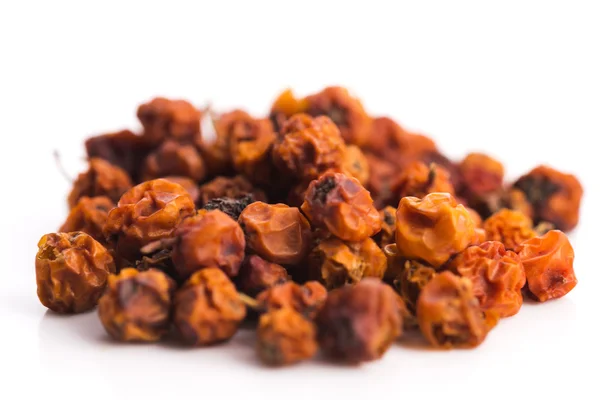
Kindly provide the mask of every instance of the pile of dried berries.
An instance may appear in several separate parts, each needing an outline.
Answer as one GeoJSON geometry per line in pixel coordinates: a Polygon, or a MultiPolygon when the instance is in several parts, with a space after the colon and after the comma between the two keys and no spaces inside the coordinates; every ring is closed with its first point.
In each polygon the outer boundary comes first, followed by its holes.
{"type": "Polygon", "coordinates": [[[573,269],[574,252],[565,233],[577,226],[583,189],[575,177],[541,165],[509,185],[505,183],[503,164],[487,155],[473,152],[457,163],[444,156],[430,138],[406,130],[389,118],[368,116],[359,100],[342,88],[332,87],[298,100],[289,89],[277,98],[268,116],[256,118],[239,109],[218,115],[209,110],[200,110],[186,101],[157,98],[139,107],[137,114],[144,129],[139,135],[127,130],[98,136],[86,140],[89,169],[78,176],[68,197],[70,212],[59,232],[42,236],[35,263],[38,295],[43,305],[58,313],[80,313],[98,306],[99,317],[108,334],[119,341],[156,341],[170,335],[190,345],[205,346],[229,340],[245,321],[256,327],[258,357],[268,365],[284,365],[313,357],[319,349],[332,360],[353,363],[378,359],[408,330],[420,331],[431,345],[440,348],[477,347],[500,319],[517,314],[526,295],[540,302],[564,296],[578,284],[573,269]],[[216,137],[209,141],[202,136],[201,127],[212,121],[216,137]]]}

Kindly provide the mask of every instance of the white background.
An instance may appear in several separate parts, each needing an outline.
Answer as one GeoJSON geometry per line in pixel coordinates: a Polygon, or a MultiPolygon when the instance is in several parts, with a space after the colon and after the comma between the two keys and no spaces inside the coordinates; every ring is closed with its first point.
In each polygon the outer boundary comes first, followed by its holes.
{"type": "Polygon", "coordinates": [[[563,397],[574,390],[588,393],[577,398],[598,398],[597,378],[599,281],[598,230],[598,135],[600,131],[600,14],[597,1],[409,2],[283,2],[239,1],[141,3],[109,2],[3,1],[0,6],[0,247],[0,398],[86,399],[259,398],[425,398],[540,398],[563,397]],[[163,345],[119,345],[108,340],[94,314],[63,318],[45,312],[35,296],[34,259],[38,237],[59,227],[66,215],[66,195],[70,186],[56,170],[51,152],[58,148],[72,176],[84,168],[82,142],[86,136],[138,125],[135,116],[136,105],[157,95],[186,98],[200,106],[210,101],[222,111],[241,106],[262,115],[279,92],[289,85],[303,96],[332,83],[349,87],[374,115],[388,114],[409,127],[430,134],[449,155],[458,158],[473,150],[485,151],[504,161],[510,179],[543,162],[578,175],[585,188],[581,225],[573,236],[579,285],[566,298],[540,305],[526,304],[517,316],[504,320],[476,350],[443,352],[398,345],[392,348],[381,361],[357,367],[333,366],[317,361],[277,370],[261,367],[254,358],[252,333],[239,334],[230,344],[208,349],[184,349],[163,345]]]}

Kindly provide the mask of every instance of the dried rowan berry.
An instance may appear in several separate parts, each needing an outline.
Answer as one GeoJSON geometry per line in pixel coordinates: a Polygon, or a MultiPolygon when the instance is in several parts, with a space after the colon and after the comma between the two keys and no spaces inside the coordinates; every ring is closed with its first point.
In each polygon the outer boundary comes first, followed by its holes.
{"type": "Polygon", "coordinates": [[[346,286],[332,291],[317,316],[316,321],[318,328],[318,340],[323,350],[329,357],[350,363],[356,363],[378,359],[384,354],[391,345],[402,333],[402,321],[396,295],[392,288],[375,278],[367,278],[352,286],[346,286]]]}
{"type": "Polygon", "coordinates": [[[110,211],[103,231],[109,243],[113,244],[118,255],[131,261],[139,257],[140,250],[143,246],[155,241],[171,237],[176,228],[183,218],[194,214],[194,205],[187,191],[181,185],[162,179],[158,179],[141,183],[123,194],[116,207],[110,211]]]}
{"type": "Polygon", "coordinates": [[[393,282],[397,292],[400,294],[410,312],[414,315],[416,312],[417,301],[423,288],[436,274],[435,269],[419,262],[412,260],[410,260],[405,262],[401,273],[397,275],[393,282]]]}
{"type": "MultiPolygon", "coordinates": [[[[403,150],[397,146],[402,143],[402,139],[407,133],[400,125],[390,118],[386,117],[376,117],[372,119],[371,130],[369,141],[364,144],[363,148],[372,153],[380,157],[385,157],[386,154],[393,153],[397,155],[403,150]]],[[[435,148],[434,144],[431,148],[435,148]]]]}
{"type": "Polygon", "coordinates": [[[454,187],[459,187],[461,180],[460,174],[457,165],[437,150],[435,143],[429,138],[424,135],[408,132],[403,129],[393,121],[386,118],[381,118],[375,125],[379,125],[372,135],[381,135],[386,138],[378,142],[379,149],[371,150],[380,158],[394,165],[395,169],[402,170],[417,160],[427,165],[433,163],[445,169],[450,174],[451,182],[454,187]]]}
{"type": "Polygon", "coordinates": [[[251,193],[243,196],[236,199],[228,198],[214,198],[207,202],[202,208],[209,211],[212,210],[219,210],[230,216],[232,218],[237,221],[239,217],[242,212],[246,207],[254,202],[254,197],[251,193]]]}
{"type": "Polygon", "coordinates": [[[187,177],[179,176],[168,176],[161,178],[166,180],[180,185],[187,191],[191,198],[194,203],[198,201],[200,193],[198,185],[191,179],[187,177]]]}
{"type": "Polygon", "coordinates": [[[309,218],[315,227],[323,227],[342,240],[351,241],[361,241],[379,232],[381,228],[381,220],[368,191],[355,179],[339,173],[329,172],[322,175],[319,179],[312,182],[306,192],[305,201],[302,206],[302,210],[309,218]]]}
{"type": "Polygon", "coordinates": [[[216,122],[216,130],[222,132],[227,138],[229,142],[229,146],[235,163],[235,154],[237,153],[234,148],[238,144],[245,142],[250,142],[266,138],[273,138],[274,134],[273,127],[269,119],[259,119],[251,117],[248,113],[240,110],[236,110],[222,115],[216,122]]]}
{"type": "Polygon", "coordinates": [[[279,95],[272,105],[269,117],[275,130],[279,131],[284,122],[289,118],[295,114],[303,113],[306,111],[308,104],[306,99],[297,99],[291,89],[287,89],[279,95]]]}
{"type": "Polygon", "coordinates": [[[468,279],[473,283],[473,291],[480,304],[481,310],[497,312],[500,317],[507,317],[516,314],[519,310],[523,301],[521,290],[525,284],[525,273],[519,256],[511,251],[507,251],[502,243],[495,241],[488,241],[479,245],[469,247],[452,259],[446,268],[468,279]]]}
{"type": "Polygon", "coordinates": [[[241,176],[236,176],[232,178],[226,177],[218,177],[204,184],[199,187],[200,192],[199,199],[199,206],[203,206],[211,200],[217,198],[225,198],[240,199],[251,193],[256,201],[266,201],[266,197],[263,191],[254,187],[247,179],[241,176]]]}
{"type": "Polygon", "coordinates": [[[229,147],[231,136],[235,134],[241,138],[245,136],[249,137],[253,136],[251,126],[253,121],[253,117],[243,110],[237,109],[219,115],[213,120],[216,133],[218,138],[222,138],[225,146],[229,147]]]}
{"type": "Polygon", "coordinates": [[[168,332],[170,324],[170,312],[172,297],[176,285],[169,277],[159,270],[151,270],[140,272],[132,268],[125,268],[117,275],[113,275],[109,277],[107,289],[98,302],[98,311],[101,322],[110,336],[117,340],[124,341],[157,341],[168,332]]]}
{"type": "Polygon", "coordinates": [[[257,330],[257,352],[261,360],[268,365],[277,366],[292,364],[303,360],[312,358],[317,351],[316,332],[314,324],[292,309],[288,308],[283,308],[263,314],[260,318],[257,330]]]}
{"type": "Polygon", "coordinates": [[[324,303],[327,297],[327,290],[319,282],[313,281],[309,281],[302,285],[300,285],[292,281],[289,281],[282,284],[273,286],[261,292],[256,298],[259,308],[268,311],[283,308],[291,308],[308,318],[312,319],[320,309],[324,303]]]}
{"type": "Polygon", "coordinates": [[[540,222],[545,221],[552,223],[560,230],[567,231],[574,229],[579,220],[579,214],[580,204],[583,193],[583,189],[577,178],[573,175],[565,174],[546,166],[538,166],[527,174],[518,179],[513,186],[522,191],[532,205],[534,214],[533,220],[536,224],[540,222]]]}
{"type": "Polygon", "coordinates": [[[53,233],[42,236],[38,244],[38,250],[35,262],[37,291],[40,302],[49,309],[61,313],[78,313],[86,311],[95,307],[106,285],[109,274],[115,272],[115,267],[112,256],[102,245],[87,234],[82,232],[72,232],[70,233],[53,233]]]}
{"type": "Polygon", "coordinates": [[[388,206],[383,209],[379,211],[381,222],[382,230],[374,236],[374,239],[378,245],[382,248],[389,244],[395,244],[396,217],[396,209],[390,206],[388,206]]]}
{"type": "Polygon", "coordinates": [[[142,180],[150,180],[172,175],[187,177],[195,181],[202,181],[206,175],[206,168],[203,160],[200,154],[194,145],[190,144],[182,144],[174,140],[166,140],[156,150],[149,154],[145,160],[142,171],[142,180]]]}
{"type": "Polygon", "coordinates": [[[175,241],[173,248],[172,258],[179,276],[184,278],[201,269],[208,268],[217,268],[223,270],[228,276],[233,277],[237,275],[244,257],[245,245],[244,233],[238,223],[226,214],[218,210],[204,211],[195,216],[187,218],[182,222],[174,233],[175,241]]]}
{"type": "Polygon", "coordinates": [[[354,284],[367,277],[383,278],[387,267],[387,259],[383,252],[371,238],[358,242],[344,242],[337,238],[331,237],[320,242],[312,251],[309,258],[309,266],[312,277],[323,282],[328,289],[336,288],[348,284],[354,284]]]}
{"type": "Polygon", "coordinates": [[[397,213],[396,228],[396,243],[400,254],[406,258],[423,260],[438,269],[453,255],[465,249],[473,241],[475,227],[470,215],[464,206],[457,203],[453,196],[447,193],[432,193],[421,199],[413,197],[404,197],[400,202],[397,213]]]}
{"type": "Polygon", "coordinates": [[[480,153],[470,153],[463,159],[459,165],[459,169],[462,177],[462,183],[461,194],[471,202],[477,202],[491,194],[495,194],[502,190],[502,186],[504,177],[504,168],[502,163],[487,155],[480,153]]]}
{"type": "Polygon", "coordinates": [[[230,150],[228,146],[228,141],[217,132],[215,140],[209,141],[201,141],[196,143],[206,167],[207,175],[212,177],[223,176],[228,176],[234,173],[231,158],[230,150]]]}
{"type": "Polygon", "coordinates": [[[290,278],[285,268],[278,264],[272,263],[264,259],[257,255],[250,255],[245,258],[238,275],[236,279],[236,285],[240,291],[249,295],[254,296],[270,287],[284,283],[290,279],[290,278]]]}
{"type": "Polygon", "coordinates": [[[417,317],[421,331],[426,338],[433,346],[441,348],[466,347],[477,347],[485,338],[489,330],[478,302],[473,292],[472,284],[469,279],[457,276],[446,270],[432,278],[422,289],[417,302],[417,317]]]}
{"type": "Polygon", "coordinates": [[[472,240],[471,241],[470,245],[478,245],[488,240],[487,237],[486,231],[482,228],[475,228],[474,232],[474,236],[472,240]]]}
{"type": "Polygon", "coordinates": [[[395,204],[392,200],[393,196],[391,188],[392,183],[398,172],[397,167],[393,164],[387,161],[382,160],[371,154],[366,153],[366,157],[369,165],[369,179],[366,185],[366,187],[372,195],[374,202],[377,208],[383,208],[389,205],[397,206],[397,201],[395,204]]]}
{"type": "Polygon", "coordinates": [[[242,124],[238,123],[231,133],[229,141],[230,152],[234,169],[254,183],[266,185],[271,184],[277,177],[276,171],[272,161],[272,155],[271,151],[275,139],[275,135],[270,121],[266,119],[254,119],[242,124]]]}
{"type": "Polygon", "coordinates": [[[382,158],[399,166],[405,165],[403,159],[418,159],[418,156],[424,153],[438,151],[435,143],[428,137],[418,134],[408,132],[394,121],[387,117],[379,117],[373,119],[371,136],[369,141],[366,145],[367,149],[382,158]]]}
{"type": "Polygon", "coordinates": [[[564,296],[574,288],[578,282],[573,270],[574,252],[568,238],[562,231],[552,230],[543,236],[530,239],[522,243],[517,250],[523,264],[526,276],[528,289],[535,299],[541,302],[564,296]]]}
{"type": "Polygon", "coordinates": [[[220,269],[214,268],[206,268],[193,274],[176,293],[174,298],[173,319],[174,326],[183,340],[190,345],[210,345],[230,339],[237,331],[240,324],[246,315],[246,309],[244,304],[240,299],[234,285],[220,269]]]}
{"type": "Polygon", "coordinates": [[[257,171],[257,167],[265,168],[269,156],[270,144],[274,138],[273,129],[271,123],[268,119],[255,119],[243,110],[234,110],[218,116],[213,122],[216,136],[214,141],[209,143],[199,143],[203,155],[207,163],[209,171],[212,175],[229,174],[235,167],[242,172],[252,174],[257,171]]]}
{"type": "Polygon", "coordinates": [[[303,114],[297,114],[289,119],[284,125],[273,146],[272,155],[274,163],[284,171],[299,179],[314,179],[327,170],[341,168],[344,160],[345,145],[337,127],[326,117],[318,117],[313,119],[303,114]]]}
{"type": "Polygon", "coordinates": [[[306,97],[307,107],[306,112],[314,117],[324,115],[328,116],[339,128],[343,138],[346,142],[351,144],[362,145],[368,142],[372,123],[371,118],[368,116],[359,100],[350,96],[349,92],[344,88],[340,87],[328,87],[318,93],[306,97]]]}
{"type": "Polygon", "coordinates": [[[522,213],[533,220],[534,216],[534,212],[532,204],[530,203],[525,194],[525,193],[518,189],[510,188],[504,192],[501,199],[500,205],[493,210],[493,212],[499,211],[502,208],[508,208],[522,213]]]}
{"type": "Polygon", "coordinates": [[[111,164],[122,168],[136,183],[139,179],[140,175],[140,168],[144,159],[153,147],[144,137],[135,134],[128,130],[123,130],[118,132],[100,135],[89,138],[85,142],[86,151],[88,158],[100,158],[105,160],[111,164]]]}
{"type": "Polygon", "coordinates": [[[278,204],[272,205],[261,202],[254,202],[244,209],[239,218],[239,222],[244,232],[248,247],[262,257],[275,263],[295,265],[306,257],[311,243],[311,230],[309,222],[296,207],[290,207],[284,204],[278,204]]]}
{"type": "Polygon", "coordinates": [[[512,250],[516,248],[521,243],[528,239],[535,237],[536,233],[533,229],[531,219],[520,212],[506,209],[502,209],[485,220],[483,227],[486,233],[486,240],[502,242],[507,249],[512,250]]]}
{"type": "Polygon", "coordinates": [[[481,228],[483,225],[483,221],[479,213],[475,210],[471,208],[467,207],[466,208],[470,215],[476,228],[481,228]]]}
{"type": "Polygon", "coordinates": [[[369,164],[365,155],[359,147],[354,145],[347,145],[343,157],[343,162],[340,171],[357,179],[362,185],[366,185],[369,180],[369,164]]]}
{"type": "Polygon", "coordinates": [[[420,161],[416,161],[408,164],[391,184],[391,192],[393,193],[392,202],[397,203],[401,198],[411,196],[420,198],[435,192],[445,192],[454,195],[454,189],[448,171],[444,168],[435,164],[427,165],[420,161]]]}
{"type": "MultiPolygon", "coordinates": [[[[438,153],[436,144],[432,139],[424,135],[407,131],[405,135],[400,135],[397,140],[398,140],[396,147],[404,154],[411,154],[414,156],[419,155],[424,160],[428,157],[435,158],[438,153]]],[[[445,166],[442,161],[439,165],[445,166]]],[[[435,162],[435,160],[430,160],[431,162],[435,162]]]]}
{"type": "Polygon", "coordinates": [[[151,100],[150,102],[140,105],[137,111],[137,115],[144,129],[143,136],[150,142],[157,145],[166,139],[173,139],[184,142],[196,141],[200,136],[200,126],[201,112],[188,102],[183,100],[172,100],[159,97],[151,100]]]}
{"type": "Polygon", "coordinates": [[[68,197],[68,204],[70,208],[73,208],[81,197],[91,197],[106,196],[114,202],[118,201],[122,194],[132,187],[132,183],[129,177],[125,171],[118,167],[113,165],[102,159],[95,158],[89,160],[89,169],[84,173],[79,174],[68,197]]]}
{"type": "Polygon", "coordinates": [[[424,152],[418,155],[408,156],[404,159],[404,165],[408,165],[413,160],[418,160],[426,164],[426,165],[435,164],[440,167],[443,167],[450,175],[451,182],[454,187],[461,187],[462,183],[462,178],[457,164],[451,160],[446,156],[437,150],[433,151],[424,152]]]}
{"type": "Polygon", "coordinates": [[[75,206],[71,210],[64,224],[60,227],[59,232],[70,232],[81,231],[86,233],[99,242],[105,244],[105,238],[102,229],[107,219],[109,211],[115,206],[114,202],[107,197],[103,196],[90,198],[85,196],[80,198],[75,206]]]}

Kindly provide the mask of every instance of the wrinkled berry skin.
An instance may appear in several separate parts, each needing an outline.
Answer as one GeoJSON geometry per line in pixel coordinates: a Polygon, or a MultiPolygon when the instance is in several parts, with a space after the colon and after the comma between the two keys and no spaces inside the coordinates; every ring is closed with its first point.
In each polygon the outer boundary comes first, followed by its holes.
{"type": "Polygon", "coordinates": [[[103,196],[90,198],[85,196],[80,198],[75,206],[71,210],[64,224],[59,228],[59,232],[70,232],[81,231],[86,233],[99,242],[105,245],[105,238],[102,231],[110,210],[115,207],[115,203],[107,197],[103,196]]]}
{"type": "Polygon", "coordinates": [[[206,168],[203,160],[197,149],[191,144],[181,144],[173,140],[167,140],[160,145],[156,150],[149,154],[144,163],[142,171],[142,178],[144,181],[169,176],[180,176],[187,177],[195,181],[202,181],[206,175],[206,168]]]}
{"type": "Polygon", "coordinates": [[[519,311],[523,301],[521,290],[526,283],[525,272],[519,256],[511,250],[507,251],[502,243],[495,241],[488,241],[476,246],[470,246],[451,260],[446,267],[451,271],[469,279],[473,285],[473,291],[480,304],[481,310],[497,312],[500,317],[508,317],[514,315],[519,311]]]}
{"type": "Polygon", "coordinates": [[[314,324],[297,312],[290,308],[283,308],[263,314],[260,318],[257,330],[257,352],[261,360],[268,365],[275,366],[290,365],[313,357],[318,348],[316,340],[316,330],[314,324]]]}
{"type": "Polygon", "coordinates": [[[348,145],[345,149],[341,171],[347,175],[356,178],[363,186],[368,184],[369,178],[369,163],[363,151],[357,145],[348,145]]]}
{"type": "Polygon", "coordinates": [[[321,227],[326,229],[335,236],[346,241],[361,241],[381,231],[381,221],[378,212],[368,191],[355,179],[339,173],[328,172],[310,184],[305,196],[305,200],[302,206],[302,210],[309,218],[314,227],[321,227]]]}
{"type": "Polygon", "coordinates": [[[220,269],[214,268],[206,268],[193,274],[175,294],[173,312],[173,323],[180,337],[186,344],[198,346],[212,345],[229,339],[237,332],[239,325],[246,315],[246,309],[244,304],[240,299],[234,285],[220,269]]]}
{"type": "Polygon", "coordinates": [[[522,261],[527,279],[527,287],[533,298],[541,302],[562,297],[568,293],[576,286],[578,282],[573,269],[574,252],[568,238],[562,231],[552,230],[542,236],[530,239],[522,243],[516,250],[522,261]]]}
{"type": "Polygon", "coordinates": [[[272,147],[276,137],[271,122],[267,119],[255,119],[251,118],[243,123],[237,123],[231,133],[229,146],[233,167],[236,172],[243,175],[254,183],[267,186],[273,183],[279,176],[272,162],[272,147]]]}
{"type": "Polygon", "coordinates": [[[181,185],[188,193],[194,203],[197,203],[199,198],[200,193],[199,188],[195,181],[190,178],[182,176],[166,176],[161,179],[163,179],[181,185]]]}
{"type": "Polygon", "coordinates": [[[374,278],[367,278],[353,286],[346,286],[330,292],[325,304],[317,316],[316,321],[318,328],[318,341],[323,351],[329,357],[344,362],[353,364],[379,359],[402,333],[402,322],[396,294],[391,287],[374,278]]]}
{"type": "Polygon", "coordinates": [[[270,157],[270,149],[274,136],[272,125],[268,119],[260,119],[254,118],[246,112],[238,109],[220,115],[213,121],[216,133],[216,139],[211,143],[202,143],[200,147],[207,162],[208,168],[212,175],[227,175],[233,171],[246,175],[250,180],[255,178],[259,181],[269,177],[258,175],[268,172],[269,166],[267,161],[270,157]]]}
{"type": "Polygon", "coordinates": [[[266,201],[266,196],[263,191],[254,187],[247,179],[242,176],[236,176],[232,178],[226,177],[218,177],[200,186],[199,189],[200,193],[198,203],[199,207],[202,207],[213,199],[222,198],[241,199],[251,194],[256,201],[266,201]]]}
{"type": "Polygon", "coordinates": [[[475,228],[472,218],[464,206],[457,203],[453,196],[447,193],[432,193],[421,199],[413,197],[405,197],[400,202],[396,217],[396,245],[401,256],[411,259],[423,260],[435,268],[439,268],[453,255],[465,249],[473,241],[475,234],[475,228]]]}
{"type": "Polygon", "coordinates": [[[282,284],[273,286],[260,293],[256,298],[259,308],[267,311],[284,308],[291,308],[309,319],[313,319],[324,303],[327,297],[327,290],[318,282],[314,281],[310,281],[300,285],[292,281],[289,281],[282,284]]]}
{"type": "Polygon", "coordinates": [[[513,187],[523,192],[531,204],[534,214],[533,219],[535,224],[545,221],[552,223],[558,229],[566,232],[575,228],[578,223],[580,205],[583,194],[583,187],[574,175],[566,174],[546,166],[539,166],[517,180],[513,187]]]}
{"type": "Polygon", "coordinates": [[[502,163],[485,154],[479,153],[470,153],[463,159],[459,165],[459,169],[462,176],[462,190],[465,197],[472,198],[482,198],[485,196],[496,192],[502,188],[504,176],[504,168],[502,163]]]}
{"type": "Polygon", "coordinates": [[[306,97],[307,108],[306,112],[313,116],[327,115],[337,125],[345,141],[350,144],[354,144],[360,146],[368,142],[371,129],[371,118],[368,116],[359,100],[350,96],[349,92],[345,88],[339,87],[328,87],[320,92],[306,97]]]}
{"type": "Polygon", "coordinates": [[[422,289],[417,302],[417,317],[420,329],[427,340],[435,347],[447,349],[464,347],[469,348],[478,346],[485,338],[489,330],[478,302],[473,292],[471,281],[466,278],[461,278],[448,271],[436,275],[422,289]]]}
{"type": "Polygon", "coordinates": [[[278,264],[272,263],[264,259],[257,255],[250,255],[245,258],[235,282],[239,290],[247,295],[254,296],[263,291],[271,287],[287,282],[290,278],[285,268],[278,264]]]}
{"type": "Polygon", "coordinates": [[[114,245],[116,253],[120,256],[130,261],[134,261],[139,257],[141,248],[145,245],[158,240],[171,237],[177,227],[184,218],[193,215],[195,210],[194,203],[186,190],[178,184],[162,179],[145,182],[134,187],[123,195],[115,208],[110,211],[103,232],[109,243],[114,245]]]}
{"type": "Polygon", "coordinates": [[[458,166],[461,178],[461,184],[458,190],[461,197],[465,198],[469,206],[472,207],[485,216],[489,216],[493,212],[497,211],[498,203],[502,201],[503,191],[504,168],[501,162],[485,154],[479,153],[469,153],[461,162],[458,166]]]}
{"type": "Polygon", "coordinates": [[[393,194],[392,203],[397,204],[401,198],[409,196],[422,198],[428,194],[436,192],[444,192],[454,195],[454,189],[449,172],[444,167],[433,164],[427,165],[420,161],[410,163],[406,166],[391,185],[391,190],[393,194]]]}
{"type": "Polygon", "coordinates": [[[197,215],[186,219],[180,224],[174,235],[176,241],[173,247],[172,259],[179,276],[185,278],[198,270],[206,268],[217,268],[222,270],[230,277],[236,276],[243,260],[246,243],[243,232],[239,224],[226,214],[218,210],[207,211],[202,209],[197,215]]]}
{"type": "Polygon", "coordinates": [[[129,177],[125,171],[118,167],[113,165],[102,159],[95,158],[89,160],[89,169],[84,173],[79,174],[68,197],[68,202],[69,208],[73,208],[81,197],[89,197],[106,196],[114,202],[118,201],[122,194],[131,188],[132,183],[129,177]]]}
{"type": "Polygon", "coordinates": [[[86,140],[85,145],[87,155],[89,159],[98,158],[103,159],[115,166],[122,168],[134,182],[139,182],[141,166],[144,160],[153,147],[144,137],[135,134],[127,129],[119,132],[105,134],[92,137],[86,140]]]}
{"type": "Polygon", "coordinates": [[[315,179],[327,170],[341,168],[344,161],[345,144],[337,128],[329,118],[325,117],[312,118],[304,114],[297,114],[290,118],[284,125],[273,145],[272,156],[274,164],[285,172],[300,180],[306,180],[315,179]]]}
{"type": "Polygon", "coordinates": [[[173,139],[182,142],[191,142],[199,139],[200,133],[200,126],[201,112],[188,102],[183,100],[173,100],[159,97],[151,100],[150,102],[140,105],[137,111],[137,115],[144,129],[143,136],[149,143],[158,144],[167,139],[173,139]]]}
{"type": "Polygon", "coordinates": [[[348,284],[355,284],[364,278],[369,277],[383,278],[387,267],[387,259],[383,252],[372,239],[368,238],[360,242],[344,242],[334,237],[330,237],[320,242],[312,251],[309,258],[309,265],[311,276],[320,281],[330,290],[348,284]]]}
{"type": "Polygon", "coordinates": [[[408,132],[397,123],[388,117],[378,117],[373,119],[371,136],[369,141],[365,144],[367,149],[379,158],[394,164],[398,168],[404,168],[407,164],[416,160],[423,161],[423,155],[437,152],[437,148],[433,140],[423,135],[408,132]]]}
{"type": "Polygon", "coordinates": [[[39,241],[35,264],[37,291],[40,302],[49,309],[59,313],[79,313],[87,311],[95,307],[106,286],[109,274],[115,273],[115,266],[112,256],[102,245],[87,234],[82,232],[73,232],[69,233],[53,233],[45,235],[39,241]]]}
{"type": "Polygon", "coordinates": [[[537,236],[533,228],[531,219],[519,211],[515,211],[506,209],[502,209],[495,213],[485,220],[483,227],[486,233],[486,239],[489,241],[497,241],[503,243],[506,249],[513,250],[524,241],[537,236]]]}
{"type": "Polygon", "coordinates": [[[142,272],[132,268],[124,268],[118,275],[110,275],[107,289],[99,301],[98,306],[99,317],[107,333],[117,341],[129,341],[150,342],[157,341],[168,332],[170,325],[170,313],[172,298],[175,287],[174,281],[161,271],[153,269],[142,272]]]}
{"type": "Polygon", "coordinates": [[[254,202],[244,209],[239,218],[239,222],[244,232],[248,247],[262,257],[272,262],[291,265],[297,264],[303,260],[308,253],[311,242],[311,230],[309,222],[296,207],[290,207],[284,204],[278,204],[272,205],[261,202],[254,202]]]}

